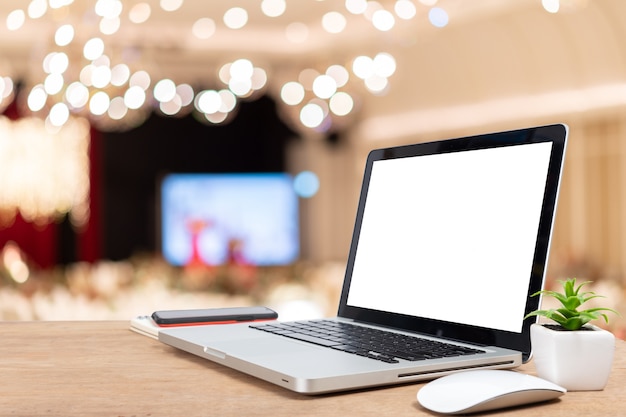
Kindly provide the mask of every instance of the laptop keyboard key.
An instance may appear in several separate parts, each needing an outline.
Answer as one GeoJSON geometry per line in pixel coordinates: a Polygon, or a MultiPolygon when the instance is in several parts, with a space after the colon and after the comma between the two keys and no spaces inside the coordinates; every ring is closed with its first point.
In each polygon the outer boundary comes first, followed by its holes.
{"type": "Polygon", "coordinates": [[[399,363],[399,359],[410,361],[416,361],[474,354],[482,352],[478,350],[417,337],[346,323],[336,322],[325,320],[314,320],[307,322],[290,322],[250,325],[250,327],[299,340],[304,341],[388,363],[399,363]]]}

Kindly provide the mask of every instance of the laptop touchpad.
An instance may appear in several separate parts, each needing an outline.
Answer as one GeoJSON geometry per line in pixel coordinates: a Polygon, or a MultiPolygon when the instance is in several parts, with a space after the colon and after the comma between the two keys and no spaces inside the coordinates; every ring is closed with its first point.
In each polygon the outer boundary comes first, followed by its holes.
{"type": "Polygon", "coordinates": [[[247,357],[254,356],[274,356],[279,355],[283,356],[287,355],[300,354],[307,351],[319,351],[320,347],[313,345],[307,345],[293,340],[277,338],[252,337],[250,338],[243,338],[239,340],[215,341],[205,348],[227,352],[232,356],[236,357],[241,356],[247,357]]]}

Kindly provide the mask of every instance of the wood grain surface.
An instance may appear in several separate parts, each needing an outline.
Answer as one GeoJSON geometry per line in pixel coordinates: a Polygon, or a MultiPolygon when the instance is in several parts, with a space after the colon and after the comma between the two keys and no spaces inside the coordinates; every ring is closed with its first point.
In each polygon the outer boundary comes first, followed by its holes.
{"type": "MultiPolygon", "coordinates": [[[[0,416],[179,416],[183,417],[204,416],[407,416],[433,415],[416,402],[416,393],[423,384],[416,384],[312,397],[295,393],[180,351],[129,330],[127,322],[96,322],[79,321],[75,322],[0,322],[0,416]]],[[[588,392],[570,392],[554,402],[499,411],[487,415],[552,416],[611,416],[626,415],[626,341],[617,341],[614,368],[604,391],[588,392]]],[[[530,362],[518,370],[531,373],[535,370],[530,362]]]]}

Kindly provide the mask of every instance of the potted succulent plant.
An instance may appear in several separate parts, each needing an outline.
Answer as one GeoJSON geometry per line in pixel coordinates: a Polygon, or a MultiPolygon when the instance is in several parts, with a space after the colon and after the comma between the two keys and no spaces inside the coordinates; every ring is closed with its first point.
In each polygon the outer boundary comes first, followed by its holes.
{"type": "Polygon", "coordinates": [[[592,292],[584,292],[580,289],[591,281],[576,284],[576,278],[560,281],[563,288],[563,293],[547,290],[538,291],[532,296],[543,295],[554,297],[561,305],[559,309],[537,310],[524,317],[542,316],[555,322],[557,324],[543,323],[534,323],[531,327],[531,343],[533,351],[533,360],[538,376],[555,383],[571,391],[602,390],[606,385],[613,361],[615,338],[612,333],[588,322],[602,318],[608,323],[607,311],[618,314],[614,309],[602,307],[581,309],[582,304],[594,298],[603,297],[592,292]]]}

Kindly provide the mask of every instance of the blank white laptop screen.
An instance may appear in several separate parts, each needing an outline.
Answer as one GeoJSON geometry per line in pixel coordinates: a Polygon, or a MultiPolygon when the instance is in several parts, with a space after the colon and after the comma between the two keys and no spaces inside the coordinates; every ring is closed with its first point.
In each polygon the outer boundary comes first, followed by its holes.
{"type": "Polygon", "coordinates": [[[372,170],[347,302],[349,306],[371,309],[513,332],[521,332],[552,145],[551,141],[513,146],[375,161],[372,170]]]}

